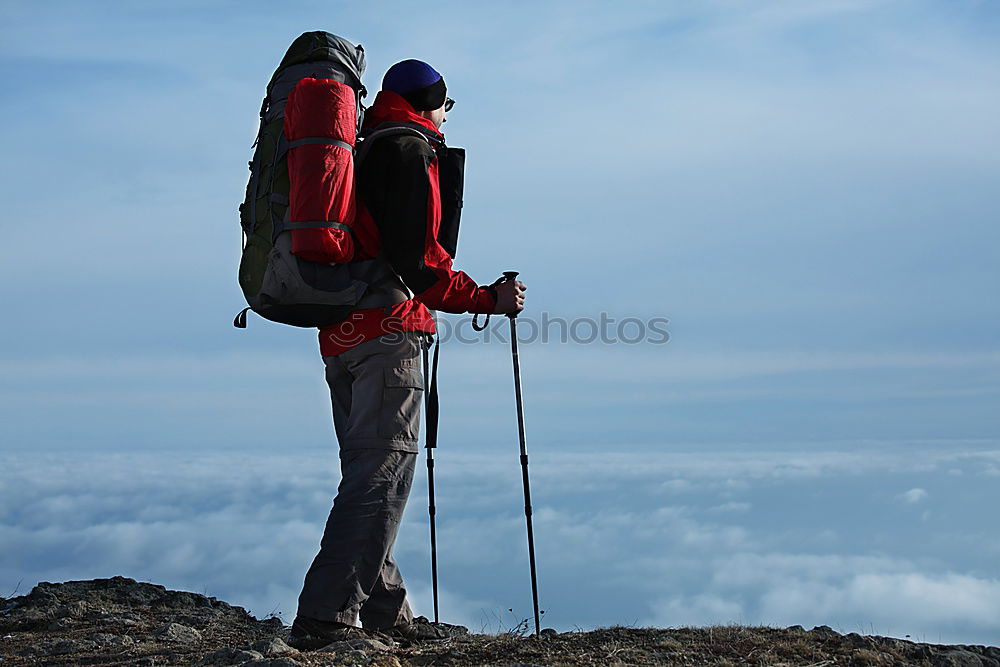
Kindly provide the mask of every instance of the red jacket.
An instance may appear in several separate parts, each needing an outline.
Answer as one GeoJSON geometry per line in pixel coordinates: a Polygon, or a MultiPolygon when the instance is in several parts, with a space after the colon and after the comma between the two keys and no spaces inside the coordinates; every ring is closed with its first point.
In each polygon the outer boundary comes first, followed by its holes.
{"type": "MultiPolygon", "coordinates": [[[[495,300],[491,291],[480,286],[466,273],[452,269],[452,259],[438,241],[442,213],[436,152],[429,142],[416,136],[402,135],[379,139],[371,148],[362,164],[357,167],[358,222],[354,226],[359,247],[356,257],[362,259],[383,253],[396,273],[413,294],[413,298],[391,307],[357,310],[340,323],[323,327],[318,332],[322,356],[335,355],[382,334],[404,331],[434,332],[435,326],[428,308],[453,313],[489,313],[495,308],[495,300]]],[[[374,129],[383,123],[407,123],[419,126],[443,145],[444,138],[430,121],[420,116],[404,98],[389,91],[381,91],[366,114],[364,129],[374,129]]]]}

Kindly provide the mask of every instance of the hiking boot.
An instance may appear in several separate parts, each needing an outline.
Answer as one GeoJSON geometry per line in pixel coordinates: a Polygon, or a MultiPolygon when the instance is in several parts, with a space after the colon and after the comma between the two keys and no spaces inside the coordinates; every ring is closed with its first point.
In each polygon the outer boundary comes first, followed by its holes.
{"type": "Polygon", "coordinates": [[[329,622],[297,616],[292,624],[289,636],[286,641],[288,645],[301,651],[315,650],[334,642],[362,638],[366,638],[366,634],[358,627],[337,622],[329,622]]]}
{"type": "Polygon", "coordinates": [[[431,623],[425,616],[415,617],[412,622],[395,626],[386,631],[390,637],[404,639],[412,642],[419,641],[448,639],[459,635],[468,634],[468,629],[463,626],[440,623],[431,623]]]}

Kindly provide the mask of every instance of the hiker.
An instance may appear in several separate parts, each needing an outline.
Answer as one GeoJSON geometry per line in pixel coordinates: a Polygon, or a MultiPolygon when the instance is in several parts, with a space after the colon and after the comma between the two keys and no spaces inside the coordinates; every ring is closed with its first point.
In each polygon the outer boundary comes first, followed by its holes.
{"type": "Polygon", "coordinates": [[[449,152],[440,129],[453,105],[441,75],[425,62],[407,59],[389,68],[373,105],[366,113],[362,136],[369,135],[356,161],[358,219],[369,216],[378,238],[357,238],[362,256],[385,256],[394,274],[368,289],[398,292],[404,296],[393,306],[366,308],[364,299],[344,321],[320,328],[319,342],[333,405],[333,418],[340,449],[342,479],[326,525],[319,552],[307,572],[288,643],[305,650],[358,635],[357,620],[365,628],[412,640],[447,638],[447,628],[413,616],[400,572],[392,556],[392,548],[411,486],[417,457],[420,406],[424,384],[419,364],[421,351],[436,329],[431,311],[511,314],[523,310],[525,284],[515,280],[481,287],[466,274],[451,268],[458,227],[450,237],[442,232],[442,220],[457,221],[456,201],[446,201],[441,190],[449,152]],[[406,127],[411,131],[376,135],[376,131],[406,127]]]}

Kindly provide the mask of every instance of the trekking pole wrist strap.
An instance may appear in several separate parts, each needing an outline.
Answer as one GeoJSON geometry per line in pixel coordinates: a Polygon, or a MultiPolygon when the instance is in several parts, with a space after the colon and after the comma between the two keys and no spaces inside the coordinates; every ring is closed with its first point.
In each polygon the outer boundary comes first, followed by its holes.
{"type": "MultiPolygon", "coordinates": [[[[489,285],[483,286],[483,288],[490,292],[494,299],[494,309],[496,308],[499,298],[497,286],[506,280],[506,276],[502,276],[489,285]]],[[[473,329],[476,331],[482,331],[488,326],[491,313],[486,313],[482,326],[478,322],[478,317],[479,313],[473,314],[472,323],[473,329]]]]}

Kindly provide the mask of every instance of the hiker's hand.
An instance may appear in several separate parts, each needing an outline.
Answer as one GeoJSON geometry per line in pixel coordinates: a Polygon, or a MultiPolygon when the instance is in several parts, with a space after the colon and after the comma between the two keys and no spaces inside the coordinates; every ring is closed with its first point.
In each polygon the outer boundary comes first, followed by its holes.
{"type": "Polygon", "coordinates": [[[523,282],[516,280],[511,281],[509,280],[496,285],[497,294],[497,298],[494,310],[494,314],[501,314],[518,313],[524,309],[524,305],[526,286],[523,282]]]}

